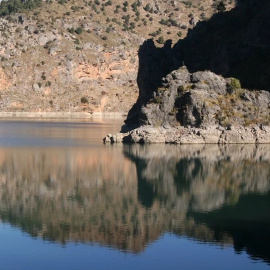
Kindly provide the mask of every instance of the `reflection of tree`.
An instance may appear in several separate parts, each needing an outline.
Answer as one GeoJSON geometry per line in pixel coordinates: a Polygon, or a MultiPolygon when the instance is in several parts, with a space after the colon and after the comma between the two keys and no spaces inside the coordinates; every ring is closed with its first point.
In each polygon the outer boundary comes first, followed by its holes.
{"type": "MultiPolygon", "coordinates": [[[[192,146],[187,147],[170,145],[124,145],[100,149],[93,154],[93,150],[79,149],[56,150],[32,149],[25,151],[17,149],[1,150],[0,171],[0,209],[1,219],[19,227],[33,236],[38,236],[51,241],[58,241],[64,243],[68,241],[95,242],[131,252],[138,252],[165,232],[171,232],[205,241],[233,244],[239,248],[242,237],[239,223],[232,219],[231,210],[224,214],[224,209],[234,209],[236,217],[245,208],[249,209],[253,197],[239,208],[244,198],[256,196],[270,200],[267,194],[270,189],[269,148],[264,146],[261,150],[252,146],[219,148],[218,146],[192,146]],[[219,224],[227,224],[231,220],[230,227],[223,227],[219,224]],[[215,213],[223,213],[218,216],[223,218],[220,222],[215,213]]],[[[269,231],[263,224],[269,225],[269,216],[264,219],[255,219],[255,212],[250,211],[249,224],[263,227],[267,239],[269,231]]],[[[249,248],[250,254],[264,258],[260,250],[249,248]]],[[[264,211],[270,211],[261,205],[260,209],[263,217],[264,211]]],[[[244,242],[243,247],[248,246],[244,242]]]]}

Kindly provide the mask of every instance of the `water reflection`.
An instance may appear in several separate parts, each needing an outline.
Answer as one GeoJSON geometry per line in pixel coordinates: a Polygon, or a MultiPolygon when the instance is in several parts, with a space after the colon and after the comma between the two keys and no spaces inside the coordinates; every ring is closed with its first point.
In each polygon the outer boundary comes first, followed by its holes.
{"type": "Polygon", "coordinates": [[[165,232],[169,232],[193,238],[199,241],[215,243],[219,245],[233,245],[236,251],[241,252],[244,248],[251,256],[261,258],[269,262],[270,258],[268,243],[270,239],[270,146],[229,146],[223,147],[211,146],[137,145],[114,145],[95,148],[91,147],[49,148],[36,147],[30,148],[0,148],[0,214],[2,220],[19,227],[33,236],[63,243],[68,241],[93,242],[131,252],[139,252],[165,232]]]}
{"type": "Polygon", "coordinates": [[[214,145],[210,146],[199,145],[195,146],[180,146],[149,145],[143,146],[139,145],[125,146],[124,154],[136,164],[138,180],[138,199],[143,206],[148,207],[159,201],[160,207],[164,207],[169,213],[183,216],[182,222],[178,223],[174,222],[165,229],[181,235],[185,235],[200,240],[224,245],[232,244],[237,252],[246,251],[254,258],[262,258],[270,263],[270,252],[269,248],[270,234],[270,168],[269,164],[270,158],[270,146],[218,146],[214,145]]]}

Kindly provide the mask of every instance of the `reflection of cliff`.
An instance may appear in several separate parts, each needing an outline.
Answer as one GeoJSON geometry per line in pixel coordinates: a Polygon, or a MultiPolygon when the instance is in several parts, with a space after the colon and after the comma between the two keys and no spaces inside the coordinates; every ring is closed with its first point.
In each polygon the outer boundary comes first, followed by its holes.
{"type": "Polygon", "coordinates": [[[252,192],[259,193],[263,193],[270,190],[270,184],[269,180],[270,172],[269,164],[270,156],[267,152],[270,148],[265,146],[258,148],[250,145],[244,147],[240,146],[220,147],[215,145],[209,146],[202,145],[194,146],[155,145],[137,146],[133,145],[126,150],[127,156],[137,163],[138,181],[143,181],[148,183],[159,197],[163,199],[168,198],[175,201],[184,198],[188,200],[187,205],[194,211],[202,212],[215,210],[227,203],[237,202],[239,195],[252,192]],[[143,162],[144,166],[139,166],[143,162]]]}
{"type": "MultiPolygon", "coordinates": [[[[2,221],[18,226],[33,236],[39,236],[45,239],[64,243],[68,241],[95,242],[130,252],[139,252],[165,232],[171,232],[204,241],[231,245],[239,234],[239,228],[232,223],[232,228],[236,231],[222,229],[218,231],[212,223],[216,220],[209,215],[230,207],[237,210],[242,199],[252,195],[264,198],[269,198],[265,194],[270,191],[269,148],[265,147],[258,149],[253,146],[226,148],[221,149],[216,146],[200,146],[188,147],[164,145],[115,145],[97,150],[76,148],[51,150],[39,149],[2,149],[0,153],[0,213],[2,221]]],[[[250,220],[255,226],[262,226],[268,234],[270,216],[266,216],[263,225],[251,213],[250,220]]],[[[250,254],[266,259],[258,250],[250,249],[250,254]]],[[[247,203],[242,207],[250,207],[247,203]]],[[[261,207],[262,211],[268,209],[261,207]]]]}
{"type": "MultiPolygon", "coordinates": [[[[133,145],[126,146],[125,154],[135,162],[137,167],[138,183],[143,182],[152,192],[151,197],[153,202],[158,201],[169,210],[174,208],[185,212],[185,221],[194,220],[195,228],[204,224],[209,232],[212,232],[213,238],[204,238],[196,231],[185,230],[185,235],[202,240],[229,243],[233,241],[236,252],[245,250],[254,258],[258,257],[270,262],[269,246],[270,236],[270,191],[270,164],[269,146],[231,146],[227,147],[198,145],[199,146],[151,145],[133,145]]],[[[174,232],[183,235],[182,226],[173,229],[174,232]]],[[[146,198],[141,198],[143,204],[146,198]]]]}
{"type": "Polygon", "coordinates": [[[251,194],[240,197],[239,202],[235,205],[228,205],[216,211],[205,213],[189,213],[195,219],[196,223],[202,223],[207,224],[208,227],[215,232],[218,241],[218,236],[222,235],[223,232],[227,232],[233,239],[233,244],[236,252],[239,253],[245,251],[254,258],[261,258],[270,263],[270,252],[269,247],[270,235],[270,231],[269,227],[270,223],[270,193],[263,196],[251,194]]]}

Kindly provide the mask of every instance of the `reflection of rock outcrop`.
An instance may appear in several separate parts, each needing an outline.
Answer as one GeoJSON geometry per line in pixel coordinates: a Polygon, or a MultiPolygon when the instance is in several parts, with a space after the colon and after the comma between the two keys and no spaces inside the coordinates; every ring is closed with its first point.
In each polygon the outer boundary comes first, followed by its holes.
{"type": "MultiPolygon", "coordinates": [[[[231,244],[236,241],[236,237],[241,237],[238,226],[231,225],[234,230],[220,230],[218,234],[211,215],[228,207],[236,209],[246,196],[257,196],[263,198],[268,198],[265,194],[270,191],[269,147],[257,148],[253,146],[241,147],[196,146],[192,147],[183,147],[172,145],[116,145],[116,146],[100,148],[98,152],[81,148],[60,150],[28,149],[15,149],[1,150],[0,171],[0,211],[1,219],[19,227],[33,236],[39,236],[45,239],[64,243],[68,241],[95,242],[130,252],[139,252],[165,232],[171,232],[208,242],[217,242],[221,244],[231,244]]],[[[254,225],[263,227],[266,233],[269,233],[269,217],[267,216],[263,224],[254,218],[252,212],[249,219],[254,225]]],[[[250,254],[267,260],[266,256],[262,256],[259,249],[249,249],[250,254]]],[[[230,216],[224,216],[225,220],[229,220],[230,216]]]]}
{"type": "Polygon", "coordinates": [[[220,235],[224,232],[227,232],[233,239],[233,244],[236,252],[239,253],[245,251],[254,258],[261,258],[270,263],[270,255],[269,246],[270,232],[269,228],[270,220],[270,207],[269,203],[270,197],[270,193],[264,196],[251,194],[241,197],[236,205],[228,205],[216,211],[205,213],[189,213],[195,219],[196,223],[205,223],[210,229],[214,231],[216,235],[220,235]]]}
{"type": "MultiPolygon", "coordinates": [[[[269,146],[237,146],[221,147],[214,145],[205,147],[204,145],[193,146],[155,145],[126,145],[125,154],[133,160],[137,166],[138,181],[147,183],[148,187],[152,186],[154,193],[153,201],[158,201],[169,209],[173,208],[185,214],[185,220],[195,219],[195,225],[206,224],[208,229],[213,232],[215,241],[224,242],[228,241],[228,235],[233,238],[234,246],[236,250],[247,248],[247,252],[252,256],[262,258],[269,262],[270,258],[267,247],[270,239],[270,208],[269,202],[270,189],[269,146]],[[144,166],[139,169],[137,165],[143,162],[144,166]]],[[[192,233],[188,230],[185,234],[202,240],[202,235],[197,235],[196,230],[192,233]]],[[[182,234],[182,225],[173,231],[182,234]]],[[[207,238],[203,240],[209,241],[214,239],[207,238]]]]}
{"type": "Polygon", "coordinates": [[[212,145],[206,147],[202,145],[192,147],[188,146],[182,147],[170,145],[152,145],[146,146],[136,145],[126,146],[125,154],[138,164],[144,162],[144,166],[137,169],[138,177],[138,181],[143,181],[148,183],[148,189],[150,185],[155,192],[155,196],[163,200],[168,199],[177,204],[177,200],[180,200],[179,205],[183,205],[183,198],[185,198],[187,209],[198,212],[205,212],[214,210],[220,208],[225,204],[237,203],[239,196],[248,193],[264,193],[270,191],[270,172],[269,163],[270,157],[269,152],[270,148],[266,146],[259,148],[253,146],[239,147],[220,147],[212,145]]]}

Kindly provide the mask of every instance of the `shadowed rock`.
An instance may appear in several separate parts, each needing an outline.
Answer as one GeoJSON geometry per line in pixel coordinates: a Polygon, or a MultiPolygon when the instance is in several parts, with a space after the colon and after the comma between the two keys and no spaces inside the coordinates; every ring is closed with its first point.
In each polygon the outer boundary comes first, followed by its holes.
{"type": "Polygon", "coordinates": [[[152,40],[145,41],[139,51],[139,70],[137,79],[139,90],[139,97],[136,103],[130,111],[125,124],[137,126],[145,122],[140,122],[142,107],[146,105],[150,99],[155,97],[155,92],[162,84],[162,78],[174,70],[185,65],[191,73],[208,70],[226,77],[232,77],[240,79],[242,86],[249,89],[262,89],[269,90],[270,80],[270,69],[268,64],[270,59],[270,22],[268,18],[268,12],[270,8],[270,2],[266,0],[239,1],[237,7],[228,12],[215,14],[210,20],[198,23],[194,29],[190,30],[186,38],[171,47],[171,42],[167,41],[163,48],[156,48],[152,40]]]}

